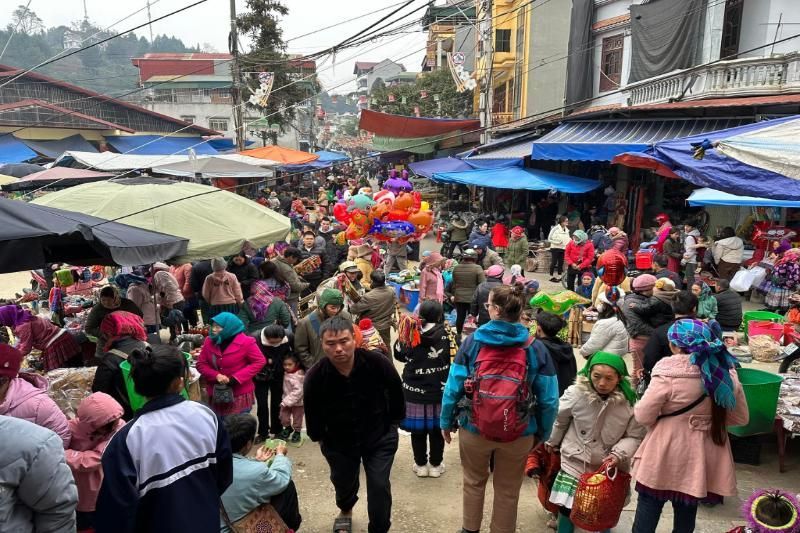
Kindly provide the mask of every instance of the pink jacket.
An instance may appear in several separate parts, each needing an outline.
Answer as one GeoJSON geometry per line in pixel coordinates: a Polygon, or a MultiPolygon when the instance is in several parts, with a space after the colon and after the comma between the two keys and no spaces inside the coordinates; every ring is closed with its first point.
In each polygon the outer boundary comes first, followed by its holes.
{"type": "Polygon", "coordinates": [[[293,373],[285,373],[283,381],[283,394],[281,404],[282,406],[291,407],[303,406],[303,387],[305,372],[301,369],[300,369],[293,373]]]}
{"type": "Polygon", "coordinates": [[[210,305],[215,305],[242,304],[243,298],[240,283],[234,274],[226,271],[211,274],[206,277],[202,290],[203,299],[210,305]],[[218,278],[217,274],[222,274],[218,278]]]}
{"type": "Polygon", "coordinates": [[[419,299],[420,303],[426,300],[435,300],[442,303],[444,299],[444,291],[442,275],[439,269],[424,268],[421,273],[419,284],[419,299]]]}
{"type": "Polygon", "coordinates": [[[79,497],[77,511],[82,512],[94,512],[97,498],[103,478],[101,459],[103,452],[111,438],[126,422],[122,420],[123,410],[119,403],[110,396],[101,392],[96,392],[84,399],[79,405],[76,418],[69,421],[72,439],[69,447],[65,452],[67,463],[72,471],[78,490],[79,497]],[[115,423],[111,432],[98,437],[92,434],[96,431],[111,422],[115,423]]]}
{"type": "Polygon", "coordinates": [[[70,442],[70,431],[66,417],[56,404],[47,394],[48,382],[44,377],[35,374],[21,373],[11,381],[4,400],[0,405],[0,415],[5,415],[25,420],[51,430],[60,436],[66,449],[70,442]]]}
{"type": "Polygon", "coordinates": [[[159,310],[148,284],[140,283],[133,283],[127,288],[126,297],[137,305],[142,312],[144,324],[147,326],[160,325],[159,310]]]}
{"type": "Polygon", "coordinates": [[[62,329],[48,320],[41,317],[34,316],[32,320],[20,324],[15,328],[14,332],[18,339],[18,343],[17,348],[23,355],[27,355],[34,348],[41,350],[45,348],[48,344],[62,329]]]}
{"type": "Polygon", "coordinates": [[[192,267],[192,263],[186,263],[182,265],[173,266],[170,268],[170,272],[175,278],[179,286],[183,296],[187,300],[193,296],[193,293],[190,281],[192,267]]]}
{"type": "Polygon", "coordinates": [[[177,303],[184,301],[181,285],[171,273],[162,270],[154,274],[152,283],[154,288],[154,292],[158,297],[159,302],[162,306],[171,309],[177,303]],[[160,296],[163,292],[164,296],[160,296]]]}
{"type": "MultiPolygon", "coordinates": [[[[697,366],[692,365],[688,355],[678,354],[660,360],[653,369],[651,383],[642,399],[635,405],[634,416],[639,423],[648,427],[648,433],[634,457],[634,476],[637,481],[652,489],[675,491],[701,498],[713,493],[724,496],[736,495],[735,468],[728,440],[722,447],[714,444],[709,433],[711,418],[711,400],[707,399],[687,413],[657,420],[658,415],[673,412],[690,404],[702,395],[703,391],[700,372],[697,366]]],[[[748,409],[745,397],[735,371],[731,370],[736,401],[736,407],[728,412],[727,425],[745,425],[748,421],[748,409]]]]}
{"type": "Polygon", "coordinates": [[[218,345],[207,337],[204,343],[196,367],[200,373],[207,381],[207,390],[210,398],[212,395],[213,387],[219,374],[235,379],[237,383],[233,385],[234,397],[254,392],[253,377],[266,365],[266,359],[258,347],[255,339],[239,332],[223,353],[218,345]],[[214,362],[214,356],[216,356],[216,366],[214,362]]]}

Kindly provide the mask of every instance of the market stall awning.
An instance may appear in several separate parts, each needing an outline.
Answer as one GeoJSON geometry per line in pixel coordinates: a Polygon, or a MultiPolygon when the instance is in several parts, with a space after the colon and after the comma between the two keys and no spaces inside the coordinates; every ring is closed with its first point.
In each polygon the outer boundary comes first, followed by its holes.
{"type": "Polygon", "coordinates": [[[14,183],[16,183],[20,178],[15,177],[2,174],[0,174],[0,186],[8,185],[14,183]]]}
{"type": "Polygon", "coordinates": [[[480,129],[480,121],[476,119],[445,119],[407,116],[388,114],[366,109],[361,111],[359,128],[381,136],[401,138],[414,138],[436,136],[460,131],[467,132],[480,129]]]}
{"type": "Polygon", "coordinates": [[[736,195],[727,193],[709,188],[702,188],[692,192],[687,201],[690,206],[740,206],[773,207],[800,208],[800,200],[791,201],[789,200],[779,200],[736,195]]]}
{"type": "Polygon", "coordinates": [[[19,163],[34,159],[39,156],[25,144],[9,133],[2,133],[0,136],[0,163],[19,163]]]}
{"type": "Polygon", "coordinates": [[[166,137],[155,135],[133,135],[129,136],[109,136],[105,137],[109,144],[122,154],[149,155],[167,155],[188,154],[190,149],[196,154],[215,155],[219,152],[200,137],[186,137],[170,136],[166,137]]]}
{"type": "Polygon", "coordinates": [[[640,152],[659,142],[742,125],[748,123],[749,119],[674,119],[652,120],[626,119],[622,120],[579,121],[563,123],[549,133],[532,143],[531,158],[537,160],[610,161],[617,155],[627,152],[640,152]]]}
{"type": "Polygon", "coordinates": [[[110,152],[92,153],[86,152],[68,151],[61,155],[53,164],[54,166],[77,167],[84,167],[104,171],[116,171],[146,169],[165,164],[183,162],[189,159],[189,155],[144,155],[122,154],[110,152]]]}
{"type": "Polygon", "coordinates": [[[42,171],[31,174],[20,179],[14,183],[3,186],[4,190],[14,191],[19,190],[27,190],[55,186],[60,188],[64,188],[91,182],[105,180],[114,176],[113,173],[98,172],[86,169],[80,169],[65,167],[53,167],[42,171]]]}
{"type": "Polygon", "coordinates": [[[162,178],[123,178],[110,181],[91,183],[50,193],[34,200],[35,204],[77,211],[111,220],[116,220],[137,227],[179,236],[190,240],[185,253],[174,259],[177,263],[237,254],[247,240],[258,248],[286,238],[290,227],[289,219],[278,213],[240,195],[213,187],[189,182],[180,182],[162,178]]]}
{"type": "Polygon", "coordinates": [[[343,153],[323,150],[321,150],[314,153],[319,157],[317,161],[322,162],[341,162],[350,161],[350,157],[343,153]]]}
{"type": "Polygon", "coordinates": [[[142,229],[80,213],[13,200],[0,198],[0,272],[5,273],[41,268],[47,263],[62,262],[84,265],[98,264],[128,266],[142,265],[167,260],[186,253],[188,239],[142,229]]]}
{"type": "Polygon", "coordinates": [[[292,173],[299,173],[312,172],[329,169],[333,166],[333,162],[311,161],[311,162],[302,164],[292,165],[282,165],[277,167],[280,171],[292,173]]]}
{"type": "Polygon", "coordinates": [[[623,153],[614,158],[613,162],[636,168],[644,168],[663,176],[684,179],[695,185],[739,195],[785,200],[800,200],[800,121],[800,116],[792,116],[658,143],[647,151],[623,153]],[[703,156],[696,159],[694,145],[706,145],[703,156]]]}
{"type": "Polygon", "coordinates": [[[446,157],[411,163],[409,164],[409,168],[417,175],[431,179],[434,173],[452,172],[473,170],[474,168],[460,159],[452,157],[446,157]]]}
{"type": "Polygon", "coordinates": [[[27,146],[38,153],[47,158],[54,159],[58,157],[63,153],[69,151],[95,152],[99,151],[81,135],[74,135],[62,139],[54,140],[39,140],[19,139],[27,146]]]}
{"type": "Polygon", "coordinates": [[[555,190],[570,194],[586,193],[601,186],[600,182],[558,173],[538,169],[514,167],[495,169],[479,169],[456,172],[433,173],[432,179],[439,182],[495,188],[525,190],[555,190]]]}
{"type": "Polygon", "coordinates": [[[277,164],[300,164],[318,160],[318,155],[274,145],[239,152],[245,156],[273,161],[277,164]]]}
{"type": "Polygon", "coordinates": [[[436,135],[430,137],[412,138],[388,137],[380,135],[375,135],[372,139],[372,148],[380,152],[392,152],[405,151],[411,153],[423,155],[424,154],[431,154],[436,151],[437,143],[441,137],[436,135]]]}
{"type": "Polygon", "coordinates": [[[20,178],[36,172],[44,170],[44,166],[26,163],[7,163],[0,165],[0,174],[20,178]]]}
{"type": "Polygon", "coordinates": [[[251,178],[264,178],[274,176],[274,171],[248,164],[212,156],[207,158],[191,159],[186,161],[161,165],[152,168],[153,174],[160,174],[184,177],[194,177],[199,176],[203,178],[234,178],[238,179],[251,178]]]}

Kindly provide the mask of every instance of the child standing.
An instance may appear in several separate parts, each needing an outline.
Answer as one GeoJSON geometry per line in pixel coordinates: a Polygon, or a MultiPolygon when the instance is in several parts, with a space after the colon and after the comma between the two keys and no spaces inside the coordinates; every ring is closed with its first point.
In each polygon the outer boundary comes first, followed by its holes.
{"type": "Polygon", "coordinates": [[[283,383],[284,371],[283,366],[285,358],[293,353],[294,336],[278,324],[272,324],[262,329],[255,338],[261,352],[265,356],[266,363],[260,372],[253,378],[255,387],[255,395],[257,403],[258,437],[261,441],[268,439],[271,435],[279,435],[283,429],[280,418],[280,406],[283,394],[283,383]]]}
{"type": "Polygon", "coordinates": [[[65,449],[66,460],[73,474],[78,489],[77,522],[77,530],[92,530],[94,526],[94,515],[98,493],[103,479],[103,471],[101,463],[102,454],[111,438],[126,422],[122,419],[124,409],[114,398],[102,392],[95,392],[81,401],[77,411],[77,416],[69,421],[69,427],[72,436],[69,448],[65,449]]]}
{"type": "Polygon", "coordinates": [[[698,319],[715,319],[718,313],[718,304],[712,293],[711,289],[707,283],[700,281],[693,283],[691,288],[692,292],[698,299],[698,306],[696,315],[698,319]]]}
{"type": "Polygon", "coordinates": [[[668,238],[664,243],[664,254],[667,258],[667,265],[665,265],[668,270],[676,273],[680,272],[681,261],[683,257],[683,246],[680,239],[681,231],[679,227],[672,227],[670,231],[668,238]]]}
{"type": "Polygon", "coordinates": [[[536,337],[547,349],[556,368],[559,392],[559,397],[574,383],[577,373],[577,365],[572,346],[559,338],[558,333],[566,326],[565,322],[560,316],[542,311],[535,318],[537,324],[536,337]]]}
{"type": "Polygon", "coordinates": [[[301,432],[304,414],[303,399],[303,385],[305,373],[301,366],[299,358],[294,354],[288,354],[283,361],[284,376],[283,381],[283,396],[280,406],[280,414],[281,422],[284,427],[279,438],[285,440],[289,439],[293,443],[300,443],[302,438],[301,432]]]}
{"type": "Polygon", "coordinates": [[[570,533],[583,530],[576,527],[568,520],[580,476],[585,473],[597,471],[604,465],[616,467],[627,472],[630,467],[630,461],[645,436],[646,429],[635,421],[633,406],[636,401],[636,395],[628,379],[628,373],[624,360],[618,355],[602,352],[598,352],[591,357],[580,373],[574,385],[570,386],[560,400],[558,413],[550,438],[544,445],[551,453],[560,449],[561,469],[554,482],[549,502],[560,506],[558,533],[570,533]]]}

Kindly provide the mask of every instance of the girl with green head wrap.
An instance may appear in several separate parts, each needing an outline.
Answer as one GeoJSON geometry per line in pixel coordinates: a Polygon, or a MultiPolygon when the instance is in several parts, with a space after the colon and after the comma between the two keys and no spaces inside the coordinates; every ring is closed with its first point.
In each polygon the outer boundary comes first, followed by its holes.
{"type": "Polygon", "coordinates": [[[606,396],[612,393],[617,387],[631,406],[637,401],[637,396],[630,383],[629,376],[626,365],[623,359],[618,355],[605,352],[598,352],[591,357],[579,374],[587,378],[595,391],[602,396],[606,396]],[[603,365],[616,373],[616,377],[606,369],[599,368],[594,371],[592,369],[599,365],[603,365]]]}

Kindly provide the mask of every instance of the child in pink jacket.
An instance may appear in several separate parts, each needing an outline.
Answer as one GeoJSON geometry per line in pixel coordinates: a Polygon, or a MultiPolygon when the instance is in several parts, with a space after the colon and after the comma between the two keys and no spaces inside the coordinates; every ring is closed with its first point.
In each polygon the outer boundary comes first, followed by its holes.
{"type": "Polygon", "coordinates": [[[303,396],[303,386],[305,373],[297,355],[290,354],[285,357],[283,364],[284,371],[283,386],[283,395],[280,407],[280,416],[281,422],[284,427],[278,437],[285,440],[289,438],[292,443],[300,443],[302,438],[301,432],[304,415],[303,396]]]}
{"type": "Polygon", "coordinates": [[[101,458],[106,446],[112,437],[125,423],[122,417],[124,408],[110,395],[97,391],[81,401],[77,411],[77,417],[69,421],[69,426],[72,436],[69,447],[65,452],[67,463],[72,471],[78,489],[77,522],[79,531],[93,528],[93,519],[97,498],[103,478],[101,458]]]}

